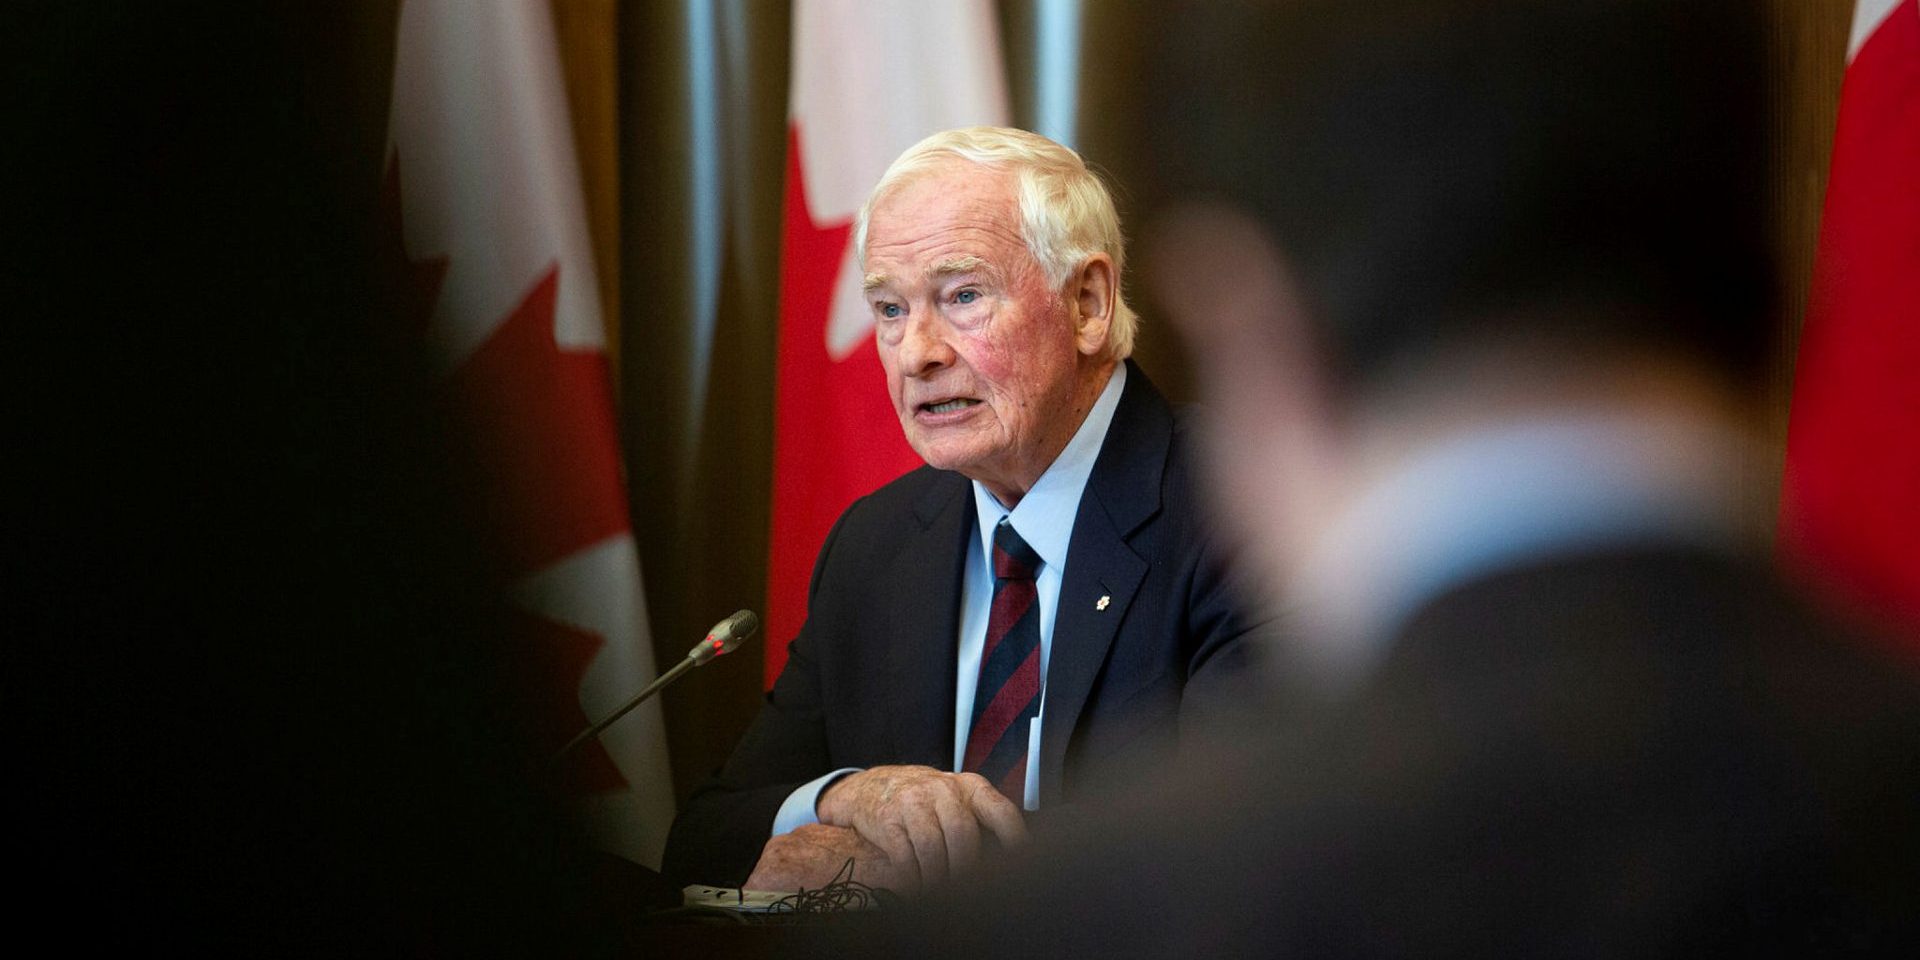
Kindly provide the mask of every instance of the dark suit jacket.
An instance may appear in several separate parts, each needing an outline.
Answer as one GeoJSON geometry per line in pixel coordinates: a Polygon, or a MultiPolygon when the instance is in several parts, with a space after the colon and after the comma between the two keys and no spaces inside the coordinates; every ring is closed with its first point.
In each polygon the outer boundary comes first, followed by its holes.
{"type": "MultiPolygon", "coordinates": [[[[968,479],[924,466],[856,502],[839,519],[821,551],[810,588],[808,618],[764,707],[722,770],[692,796],[671,829],[664,872],[683,881],[738,885],[756,863],[780,804],[795,788],[836,768],[913,763],[952,769],[958,623],[963,563],[977,519],[968,479]]],[[[1199,498],[1188,465],[1189,430],[1138,368],[1130,364],[1126,386],[1081,500],[1073,528],[1052,639],[1041,747],[1039,796],[1044,809],[1085,794],[1107,779],[1138,775],[1159,759],[1182,723],[1193,729],[1209,703],[1223,704],[1233,696],[1246,627],[1195,508],[1199,498]]]]}
{"type": "Polygon", "coordinates": [[[1739,956],[1857,951],[1912,956],[1920,911],[1920,682],[1911,660],[1833,626],[1792,600],[1762,567],[1677,549],[1574,557],[1480,579],[1430,603],[1402,632],[1386,660],[1354,696],[1246,729],[1253,749],[1191,765],[1174,783],[1070,837],[1043,838],[1008,867],[1007,888],[936,905],[873,954],[924,944],[941,956],[1739,956]]]}

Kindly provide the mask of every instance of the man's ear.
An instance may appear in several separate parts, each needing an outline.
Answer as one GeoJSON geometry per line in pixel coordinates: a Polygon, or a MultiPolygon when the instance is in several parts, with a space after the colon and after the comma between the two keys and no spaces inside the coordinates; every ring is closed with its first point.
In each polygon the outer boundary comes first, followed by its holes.
{"type": "Polygon", "coordinates": [[[1068,292],[1073,302],[1077,350],[1083,355],[1100,356],[1106,353],[1118,297],[1118,278],[1111,256],[1103,252],[1093,255],[1083,262],[1074,275],[1068,292]]]}

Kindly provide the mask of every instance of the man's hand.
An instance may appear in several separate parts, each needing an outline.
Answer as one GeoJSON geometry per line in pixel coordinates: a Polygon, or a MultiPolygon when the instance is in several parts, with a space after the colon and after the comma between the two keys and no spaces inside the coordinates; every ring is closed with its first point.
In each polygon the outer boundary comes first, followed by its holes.
{"type": "Polygon", "coordinates": [[[851,857],[855,863],[853,879],[870,886],[905,892],[913,890],[913,878],[894,867],[880,848],[868,842],[852,829],[821,824],[808,824],[769,840],[743,889],[767,891],[794,891],[824,887],[835,879],[851,857]]]}
{"type": "Polygon", "coordinates": [[[851,828],[868,842],[879,847],[899,874],[911,878],[915,887],[935,884],[971,868],[979,859],[985,829],[1007,847],[1025,840],[1026,831],[1020,810],[985,779],[973,773],[952,774],[923,766],[879,766],[846,776],[830,785],[818,799],[817,812],[821,824],[851,828]]]}

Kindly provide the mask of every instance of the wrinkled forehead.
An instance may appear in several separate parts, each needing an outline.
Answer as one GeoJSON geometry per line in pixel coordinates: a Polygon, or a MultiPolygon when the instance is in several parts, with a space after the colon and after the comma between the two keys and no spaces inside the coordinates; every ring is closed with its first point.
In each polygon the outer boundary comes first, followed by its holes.
{"type": "Polygon", "coordinates": [[[867,238],[869,250],[878,245],[903,242],[909,235],[950,227],[973,227],[992,232],[1018,232],[1019,215],[1016,178],[1012,171],[980,164],[960,158],[942,158],[906,171],[876,193],[870,207],[867,238]]]}

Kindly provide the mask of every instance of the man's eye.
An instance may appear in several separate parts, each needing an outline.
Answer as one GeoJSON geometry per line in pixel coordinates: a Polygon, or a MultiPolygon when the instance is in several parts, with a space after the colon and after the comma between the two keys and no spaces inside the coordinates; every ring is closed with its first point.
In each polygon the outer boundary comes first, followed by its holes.
{"type": "Polygon", "coordinates": [[[969,304],[976,301],[979,297],[979,293],[974,290],[968,289],[958,292],[955,296],[955,301],[960,304],[969,304]]]}
{"type": "Polygon", "coordinates": [[[903,314],[903,309],[899,304],[891,303],[883,303],[878,306],[880,315],[884,318],[897,318],[903,314]]]}

